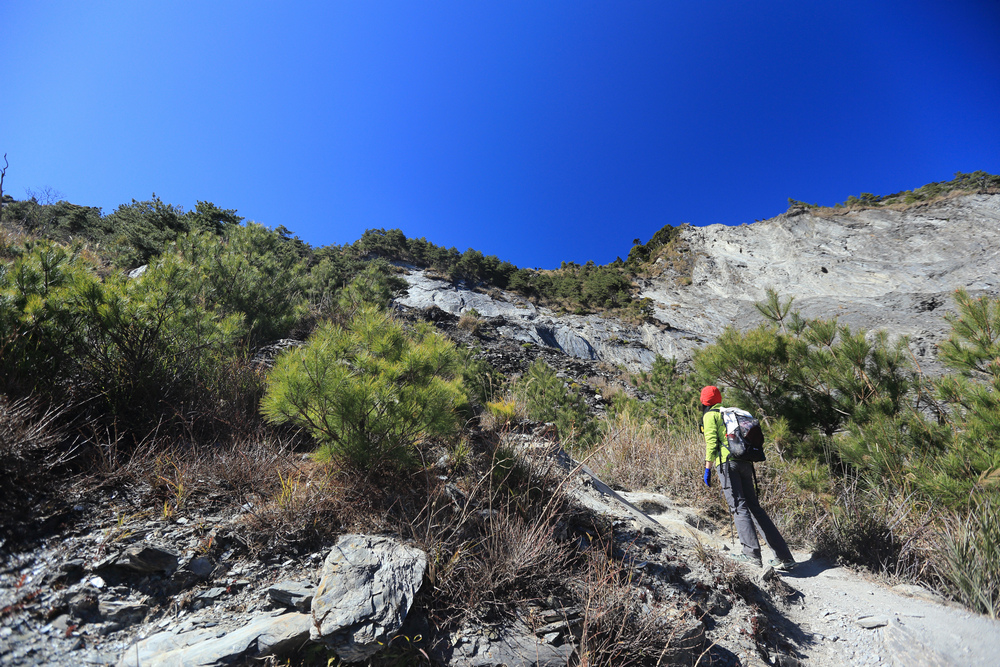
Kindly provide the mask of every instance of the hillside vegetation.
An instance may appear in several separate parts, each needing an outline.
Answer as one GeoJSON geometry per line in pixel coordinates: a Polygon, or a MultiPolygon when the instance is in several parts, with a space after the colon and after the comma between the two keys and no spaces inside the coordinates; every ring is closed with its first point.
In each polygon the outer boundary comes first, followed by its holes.
{"type": "MultiPolygon", "coordinates": [[[[268,229],[204,201],[188,212],[154,198],[109,213],[64,202],[5,201],[0,224],[0,463],[7,481],[0,497],[5,542],[30,539],[75,495],[126,489],[141,509],[167,515],[192,502],[241,504],[251,496],[268,508],[255,518],[253,548],[264,551],[323,541],[348,526],[428,526],[420,540],[439,557],[434,608],[452,622],[472,606],[554,591],[557,568],[588,567],[548,530],[572,514],[549,479],[539,476],[502,445],[497,435],[524,417],[556,423],[565,445],[619,485],[657,487],[727,518],[717,494],[692,486],[701,465],[696,390],[703,384],[723,385],[725,402],[744,406],[763,417],[773,453],[761,468],[762,494],[791,540],[889,575],[922,581],[986,614],[1000,612],[1000,302],[957,292],[951,337],[940,353],[954,373],[931,383],[914,371],[904,344],[828,321],[805,320],[776,292],[758,306],[767,323],[748,331],[728,330],[697,354],[690,373],[661,357],[649,372],[629,378],[642,391],[643,401],[606,384],[598,387],[613,407],[593,415],[581,399],[585,377],[567,383],[542,361],[520,377],[506,377],[429,325],[405,323],[387,309],[404,285],[388,260],[414,264],[485,289],[506,289],[571,312],[600,312],[641,319],[649,306],[636,298],[635,277],[669,269],[682,278],[692,265],[675,226],[663,228],[645,245],[636,240],[627,259],[604,266],[567,264],[554,271],[525,270],[476,251],[448,250],[392,230],[369,230],[354,244],[313,248],[284,228],[268,229]],[[502,522],[433,529],[431,496],[442,493],[430,463],[442,458],[463,475],[465,489],[488,495],[508,522],[503,535],[487,533],[502,522]],[[532,572],[517,560],[530,544],[532,572]],[[296,338],[279,353],[271,343],[296,338]]],[[[997,177],[972,175],[958,184],[994,188],[997,177]]]]}
{"type": "Polygon", "coordinates": [[[927,203],[950,195],[962,193],[974,193],[985,194],[1000,191],[1000,177],[980,170],[970,173],[957,172],[954,178],[948,181],[933,182],[913,190],[908,190],[886,195],[878,195],[871,193],[862,193],[857,196],[850,195],[846,200],[831,207],[826,207],[789,198],[789,205],[804,207],[817,210],[838,211],[845,209],[889,207],[898,208],[920,203],[927,203]]]}

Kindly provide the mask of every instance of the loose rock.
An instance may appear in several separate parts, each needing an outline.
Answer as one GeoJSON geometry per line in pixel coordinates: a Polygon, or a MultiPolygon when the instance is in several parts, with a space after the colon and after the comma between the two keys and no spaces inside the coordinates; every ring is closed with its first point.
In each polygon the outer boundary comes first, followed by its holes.
{"type": "Polygon", "coordinates": [[[312,603],[312,620],[311,638],[330,646],[344,661],[359,661],[369,658],[390,641],[401,626],[421,584],[427,567],[426,554],[388,537],[355,535],[345,535],[339,540],[325,560],[322,578],[312,603]]]}

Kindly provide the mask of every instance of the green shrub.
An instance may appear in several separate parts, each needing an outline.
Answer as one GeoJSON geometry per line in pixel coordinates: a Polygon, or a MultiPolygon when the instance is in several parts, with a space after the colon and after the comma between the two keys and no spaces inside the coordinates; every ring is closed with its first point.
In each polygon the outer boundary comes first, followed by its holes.
{"type": "Polygon", "coordinates": [[[100,285],[92,267],[75,252],[48,241],[30,242],[24,247],[13,248],[16,257],[12,263],[0,263],[0,367],[4,391],[25,394],[37,391],[50,396],[57,391],[64,380],[72,375],[77,353],[85,349],[83,314],[76,304],[76,296],[100,285]]]}
{"type": "Polygon", "coordinates": [[[856,332],[833,321],[805,320],[791,310],[791,299],[783,303],[773,290],[768,290],[768,299],[757,306],[768,322],[746,332],[726,327],[714,344],[696,352],[693,363],[700,376],[731,388],[729,401],[768,417],[784,417],[793,432],[803,435],[815,429],[830,437],[849,421],[862,424],[879,416],[897,415],[906,403],[912,384],[906,338],[890,343],[887,334],[880,331],[870,337],[863,329],[856,332]]]}
{"type": "Polygon", "coordinates": [[[305,428],[321,446],[320,454],[368,471],[386,465],[405,467],[413,463],[413,445],[422,437],[450,435],[458,425],[458,408],[464,401],[461,358],[455,346],[424,324],[409,332],[383,311],[368,305],[361,307],[345,327],[330,323],[319,326],[305,346],[280,355],[270,375],[262,407],[266,418],[275,423],[291,423],[305,428]]]}
{"type": "Polygon", "coordinates": [[[6,203],[3,208],[2,220],[19,226],[26,231],[43,236],[52,240],[68,241],[71,236],[96,241],[104,240],[109,230],[107,223],[102,219],[100,209],[75,205],[65,201],[60,201],[53,203],[41,203],[33,196],[31,199],[6,203]]]}
{"type": "Polygon", "coordinates": [[[348,285],[337,293],[338,317],[348,319],[361,307],[369,305],[379,308],[387,308],[392,300],[407,289],[407,282],[395,273],[393,267],[387,262],[380,258],[369,263],[355,275],[348,285]]]}
{"type": "Polygon", "coordinates": [[[0,357],[4,390],[15,396],[36,393],[51,399],[71,399],[98,417],[140,437],[159,424],[167,424],[179,415],[193,415],[192,404],[203,398],[213,383],[221,363],[238,355],[238,342],[245,332],[242,314],[225,314],[213,309],[204,291],[205,275],[175,254],[162,257],[139,278],[129,279],[116,273],[101,282],[94,266],[70,249],[46,241],[30,243],[18,250],[14,262],[0,265],[0,357]],[[172,417],[164,421],[164,410],[172,417]]]}
{"type": "Polygon", "coordinates": [[[197,295],[203,306],[223,316],[238,315],[243,318],[247,343],[254,346],[285,336],[306,314],[306,305],[304,295],[305,267],[288,243],[279,233],[253,223],[243,226],[235,225],[227,226],[221,238],[210,232],[194,232],[181,236],[174,245],[175,251],[193,270],[183,276],[186,284],[177,288],[197,295]]]}
{"type": "Polygon", "coordinates": [[[154,194],[152,200],[140,201],[132,200],[131,204],[122,204],[111,214],[106,217],[105,224],[114,231],[115,262],[119,267],[133,268],[146,263],[154,256],[161,252],[180,235],[190,230],[189,222],[178,207],[163,202],[154,194]]]}
{"type": "Polygon", "coordinates": [[[657,354],[649,373],[644,371],[633,379],[633,384],[639,389],[651,396],[650,400],[641,402],[626,397],[616,398],[615,407],[624,409],[626,404],[633,414],[641,414],[664,430],[679,433],[697,432],[701,417],[701,412],[698,402],[698,393],[702,384],[690,373],[682,373],[675,358],[668,360],[657,354]]]}
{"type": "Polygon", "coordinates": [[[586,405],[579,393],[567,387],[552,368],[541,359],[532,364],[526,375],[519,384],[519,389],[525,400],[529,416],[536,420],[555,423],[564,442],[578,446],[585,446],[593,443],[598,437],[597,424],[589,415],[586,405]]]}
{"type": "Polygon", "coordinates": [[[515,420],[517,411],[517,403],[512,399],[508,398],[493,402],[487,402],[486,407],[488,412],[498,426],[507,426],[515,420]]]}
{"type": "Polygon", "coordinates": [[[463,382],[471,400],[481,406],[487,405],[505,385],[506,377],[485,360],[475,358],[476,350],[463,349],[459,351],[463,359],[463,382]]]}
{"type": "Polygon", "coordinates": [[[836,207],[846,207],[855,206],[874,207],[896,203],[902,197],[905,204],[930,200],[954,192],[969,192],[984,193],[994,191],[1000,186],[1000,176],[989,174],[983,170],[970,173],[957,172],[952,180],[948,181],[933,182],[911,191],[904,191],[882,196],[875,195],[871,193],[861,193],[859,197],[849,196],[843,204],[837,204],[836,207]]]}
{"type": "Polygon", "coordinates": [[[197,400],[222,359],[238,355],[238,342],[245,333],[242,314],[221,314],[205,306],[205,294],[199,289],[202,278],[194,267],[174,254],[162,257],[139,278],[130,280],[117,274],[77,294],[75,304],[84,317],[87,346],[79,356],[85,388],[93,395],[102,397],[108,412],[106,416],[137,430],[154,427],[164,411],[178,415],[189,412],[191,403],[197,400]]]}

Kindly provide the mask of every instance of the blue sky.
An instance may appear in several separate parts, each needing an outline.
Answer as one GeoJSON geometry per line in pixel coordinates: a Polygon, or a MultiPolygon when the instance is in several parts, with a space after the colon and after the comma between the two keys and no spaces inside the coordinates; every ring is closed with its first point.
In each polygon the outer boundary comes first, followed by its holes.
{"type": "Polygon", "coordinates": [[[994,0],[754,2],[417,1],[215,2],[0,2],[0,150],[10,162],[3,190],[19,199],[48,187],[74,202],[113,211],[120,203],[158,197],[188,209],[203,199],[272,227],[284,225],[313,245],[353,242],[368,228],[385,227],[461,250],[471,247],[524,267],[554,268],[562,261],[607,263],[627,254],[634,238],[646,240],[664,224],[742,224],[786,211],[788,197],[830,205],[862,192],[886,194],[980,169],[1000,174],[1000,4],[994,0]]]}

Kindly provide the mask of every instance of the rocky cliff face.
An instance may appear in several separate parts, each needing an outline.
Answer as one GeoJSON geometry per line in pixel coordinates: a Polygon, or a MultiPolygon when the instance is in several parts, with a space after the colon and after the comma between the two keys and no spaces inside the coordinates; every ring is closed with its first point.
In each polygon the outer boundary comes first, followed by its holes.
{"type": "Polygon", "coordinates": [[[681,230],[683,238],[694,258],[690,284],[669,270],[641,284],[641,296],[653,300],[655,322],[637,326],[598,316],[561,316],[499,289],[484,293],[431,278],[421,271],[409,271],[410,293],[398,303],[411,309],[435,306],[455,315],[473,308],[484,318],[502,318],[498,328],[503,337],[557,348],[577,358],[606,361],[633,370],[649,367],[657,354],[687,361],[695,349],[712,341],[726,325],[746,330],[762,320],[752,305],[772,286],[784,297],[795,297],[795,307],[808,318],[833,318],[853,328],[879,329],[910,337],[912,351],[924,371],[937,372],[936,346],[948,333],[943,315],[954,310],[951,294],[962,286],[974,294],[997,295],[1000,284],[1000,194],[959,196],[903,210],[875,209],[838,213],[831,210],[794,208],[776,218],[737,227],[719,225],[681,230]]]}

